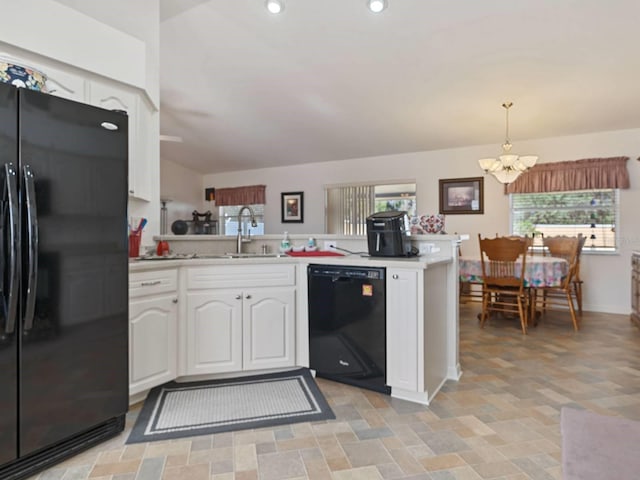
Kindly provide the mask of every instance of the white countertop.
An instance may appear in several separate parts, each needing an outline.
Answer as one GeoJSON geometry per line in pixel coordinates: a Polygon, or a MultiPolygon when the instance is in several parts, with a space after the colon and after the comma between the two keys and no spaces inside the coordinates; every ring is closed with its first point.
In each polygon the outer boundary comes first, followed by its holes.
{"type": "Polygon", "coordinates": [[[293,257],[288,256],[276,257],[224,258],[159,259],[155,260],[147,260],[131,259],[129,263],[129,271],[145,271],[166,268],[173,268],[185,266],[220,265],[274,264],[319,264],[342,265],[423,269],[440,264],[447,264],[453,261],[452,257],[435,254],[429,254],[410,258],[398,257],[372,257],[356,255],[346,255],[341,257],[333,256],[315,256],[293,257]]]}

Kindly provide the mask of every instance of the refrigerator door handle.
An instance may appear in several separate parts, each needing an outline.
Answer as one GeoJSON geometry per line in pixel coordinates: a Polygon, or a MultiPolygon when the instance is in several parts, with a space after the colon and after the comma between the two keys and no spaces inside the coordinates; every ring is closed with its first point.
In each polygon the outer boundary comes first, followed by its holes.
{"type": "Polygon", "coordinates": [[[28,276],[26,290],[25,310],[24,319],[24,330],[27,331],[31,329],[33,325],[36,297],[37,278],[38,232],[38,225],[36,201],[35,190],[35,179],[33,174],[29,165],[24,165],[23,170],[23,174],[25,189],[26,219],[27,238],[28,244],[28,276]]]}
{"type": "Polygon", "coordinates": [[[9,250],[8,255],[9,265],[7,306],[6,311],[7,316],[5,328],[5,333],[14,333],[17,311],[19,297],[18,293],[19,281],[19,276],[18,263],[20,259],[19,216],[19,205],[17,189],[17,178],[15,169],[13,163],[8,163],[4,165],[4,172],[6,184],[6,188],[8,215],[9,250]]]}

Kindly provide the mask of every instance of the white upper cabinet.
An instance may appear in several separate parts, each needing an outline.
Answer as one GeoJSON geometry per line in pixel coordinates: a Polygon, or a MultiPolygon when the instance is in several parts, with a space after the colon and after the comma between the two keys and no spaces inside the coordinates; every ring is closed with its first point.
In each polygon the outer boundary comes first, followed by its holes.
{"type": "Polygon", "coordinates": [[[84,103],[87,103],[86,92],[86,80],[80,76],[69,73],[55,68],[47,67],[46,72],[47,79],[46,84],[47,93],[56,96],[84,103]]]}
{"type": "Polygon", "coordinates": [[[141,118],[140,106],[141,102],[139,95],[127,91],[114,85],[97,81],[91,81],[88,86],[89,92],[89,103],[108,110],[121,110],[127,112],[129,119],[129,153],[129,190],[129,196],[144,200],[150,201],[150,191],[149,174],[144,167],[148,159],[148,135],[142,135],[146,131],[145,122],[141,118]]]}

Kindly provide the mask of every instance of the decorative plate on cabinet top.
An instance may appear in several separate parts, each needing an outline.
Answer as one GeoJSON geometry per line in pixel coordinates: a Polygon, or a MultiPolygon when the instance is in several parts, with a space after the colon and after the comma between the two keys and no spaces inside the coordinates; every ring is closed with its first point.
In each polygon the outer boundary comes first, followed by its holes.
{"type": "Polygon", "coordinates": [[[38,91],[46,92],[46,87],[45,85],[47,77],[41,72],[33,68],[13,63],[11,60],[0,57],[0,81],[11,84],[15,86],[38,91]]]}

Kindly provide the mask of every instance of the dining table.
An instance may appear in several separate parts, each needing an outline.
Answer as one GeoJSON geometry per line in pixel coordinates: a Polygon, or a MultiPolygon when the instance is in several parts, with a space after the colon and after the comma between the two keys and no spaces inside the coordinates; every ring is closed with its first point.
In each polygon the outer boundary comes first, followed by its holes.
{"type": "MultiPolygon", "coordinates": [[[[563,280],[569,272],[569,264],[566,259],[558,257],[535,255],[531,255],[526,257],[525,263],[524,286],[533,288],[554,287],[560,286],[563,280]]],[[[459,259],[459,278],[461,282],[482,283],[482,264],[480,258],[460,256],[459,259]]],[[[515,275],[520,276],[522,268],[522,261],[516,262],[515,275]]]]}

